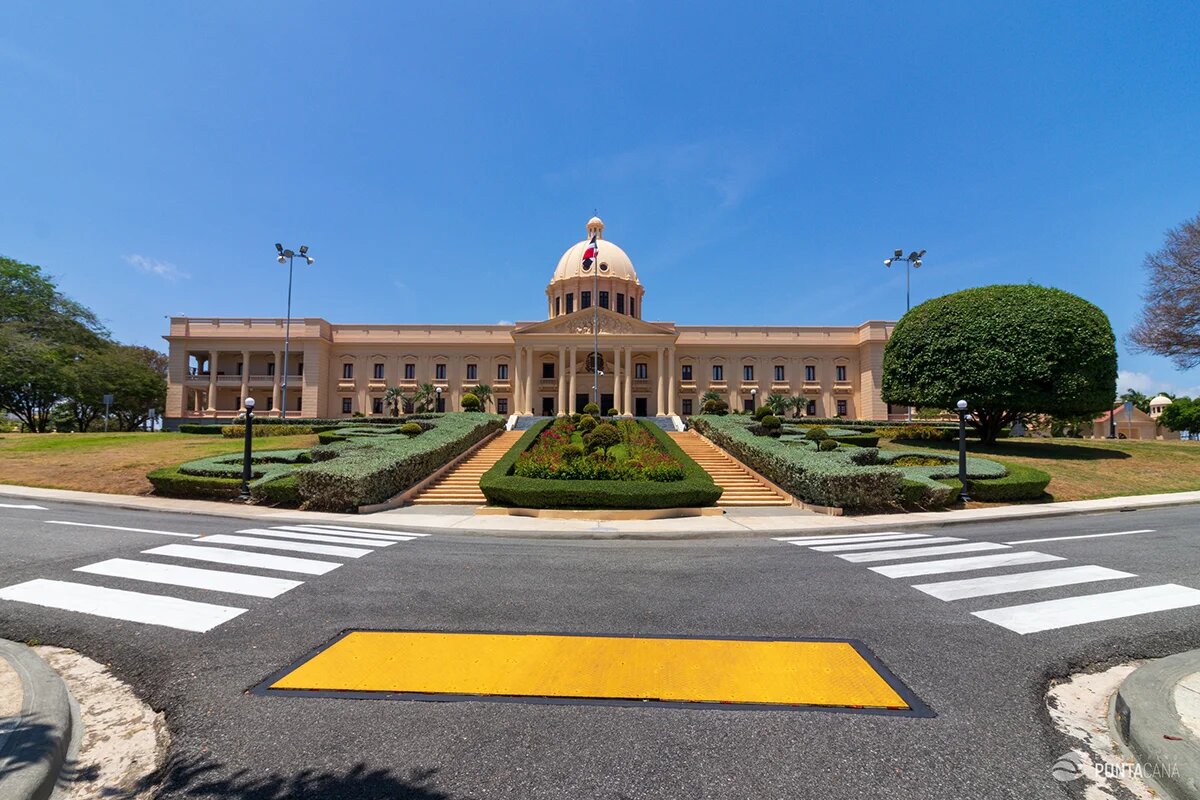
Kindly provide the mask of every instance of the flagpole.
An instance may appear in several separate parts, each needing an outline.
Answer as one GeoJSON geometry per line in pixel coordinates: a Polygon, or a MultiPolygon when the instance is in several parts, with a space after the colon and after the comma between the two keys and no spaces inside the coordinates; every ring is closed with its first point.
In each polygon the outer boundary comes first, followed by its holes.
{"type": "MultiPolygon", "coordinates": [[[[594,378],[593,401],[599,409],[599,374],[598,343],[598,288],[599,254],[599,231],[595,234],[594,257],[592,269],[593,273],[594,285],[592,296],[594,345],[593,358],[593,372],[594,378]]],[[[601,407],[598,414],[603,415],[605,410],[601,407]]]]}

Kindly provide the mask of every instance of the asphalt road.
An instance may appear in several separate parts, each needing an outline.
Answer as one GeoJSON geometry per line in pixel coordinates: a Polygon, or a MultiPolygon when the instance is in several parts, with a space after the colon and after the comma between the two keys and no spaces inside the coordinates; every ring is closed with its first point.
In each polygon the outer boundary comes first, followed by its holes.
{"type": "Polygon", "coordinates": [[[75,571],[115,557],[262,576],[263,570],[142,553],[168,544],[290,556],[307,555],[166,534],[230,534],[259,525],[248,521],[41,502],[45,510],[0,507],[0,590],[40,579],[151,593],[248,610],[202,633],[0,599],[0,637],[68,646],[106,663],[156,709],[164,709],[173,735],[172,764],[161,796],[255,798],[923,798],[1062,798],[1079,786],[1054,782],[1050,766],[1069,747],[1051,728],[1043,706],[1046,681],[1083,667],[1200,648],[1200,605],[1021,634],[970,612],[1104,592],[1106,598],[1084,604],[1127,614],[1138,600],[1106,596],[1111,592],[1173,584],[1200,589],[1200,536],[1196,506],[925,530],[928,537],[960,537],[966,544],[1143,531],[1124,535],[1019,544],[993,550],[860,562],[766,538],[677,542],[542,541],[441,534],[397,543],[355,559],[310,555],[344,564],[325,575],[272,574],[304,582],[277,597],[250,597],[75,571]],[[355,628],[859,639],[937,714],[929,719],[834,711],[745,710],[262,696],[247,691],[342,631],[355,628]],[[1085,566],[1122,570],[1133,577],[946,601],[913,588],[915,584],[1085,566]],[[956,573],[892,578],[870,568],[996,553],[1042,553],[1062,560],[956,573]],[[163,531],[154,533],[52,524],[51,520],[163,531]]]}

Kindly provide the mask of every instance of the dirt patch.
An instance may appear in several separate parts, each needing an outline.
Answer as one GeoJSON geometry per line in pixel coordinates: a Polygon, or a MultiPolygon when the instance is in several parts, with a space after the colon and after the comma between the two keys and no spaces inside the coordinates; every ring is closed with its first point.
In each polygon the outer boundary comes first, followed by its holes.
{"type": "MultiPolygon", "coordinates": [[[[219,437],[168,433],[118,433],[114,434],[8,434],[0,439],[0,483],[50,488],[132,495],[147,495],[153,490],[145,475],[152,470],[210,456],[242,451],[242,441],[219,437]]],[[[317,436],[305,435],[255,440],[255,450],[305,448],[317,445],[317,436]]]]}
{"type": "Polygon", "coordinates": [[[23,702],[23,687],[19,676],[5,658],[0,658],[0,718],[17,716],[21,710],[23,702]]]}

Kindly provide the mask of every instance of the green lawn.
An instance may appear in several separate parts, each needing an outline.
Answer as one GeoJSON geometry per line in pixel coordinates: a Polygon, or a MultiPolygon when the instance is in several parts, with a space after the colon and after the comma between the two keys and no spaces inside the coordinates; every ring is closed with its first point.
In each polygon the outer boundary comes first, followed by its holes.
{"type": "MultiPolygon", "coordinates": [[[[1053,477],[1046,491],[1056,500],[1072,500],[1200,490],[1200,442],[1022,438],[1000,440],[993,446],[983,446],[976,440],[968,440],[968,451],[972,454],[1007,462],[1026,464],[1049,473],[1053,477]]],[[[881,441],[882,449],[926,451],[952,455],[957,452],[957,442],[903,442],[881,441]]]]}

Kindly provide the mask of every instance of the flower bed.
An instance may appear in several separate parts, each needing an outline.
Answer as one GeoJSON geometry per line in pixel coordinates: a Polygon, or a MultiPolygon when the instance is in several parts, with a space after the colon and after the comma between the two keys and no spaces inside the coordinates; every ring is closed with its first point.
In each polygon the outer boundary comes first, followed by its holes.
{"type": "Polygon", "coordinates": [[[650,509],[712,506],[722,494],[709,475],[680,449],[666,433],[645,421],[624,421],[615,426],[618,440],[597,446],[599,425],[591,430],[584,417],[577,421],[541,421],[523,435],[516,445],[481,478],[480,487],[492,505],[528,508],[650,509]]]}

